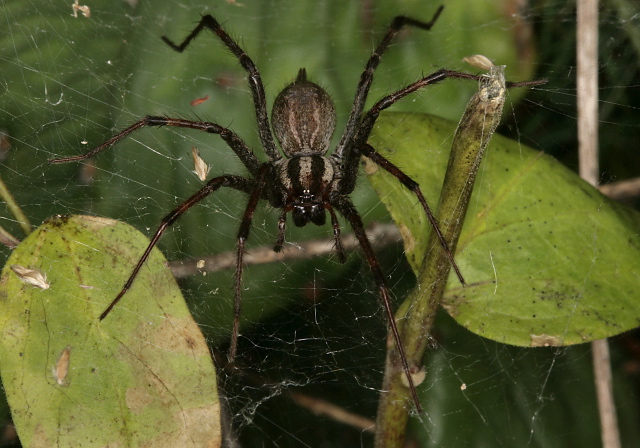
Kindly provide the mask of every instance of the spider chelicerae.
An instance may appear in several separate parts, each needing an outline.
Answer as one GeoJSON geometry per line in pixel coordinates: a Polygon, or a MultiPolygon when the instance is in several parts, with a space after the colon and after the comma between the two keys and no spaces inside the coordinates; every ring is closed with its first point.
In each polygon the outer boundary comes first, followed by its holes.
{"type": "MultiPolygon", "coordinates": [[[[231,360],[235,356],[238,336],[244,249],[258,201],[262,199],[281,211],[274,251],[281,251],[285,240],[286,217],[290,212],[294,224],[300,228],[310,222],[317,225],[325,224],[327,211],[333,230],[333,237],[339,260],[344,264],[345,257],[336,210],[348,221],[363,251],[383,303],[416,408],[421,409],[411,374],[418,366],[408,366],[390,303],[389,290],[371,244],[366,235],[362,220],[349,197],[356,185],[360,157],[365,156],[397,178],[403,185],[414,193],[432,225],[460,282],[464,285],[464,280],[418,184],[366,142],[380,112],[415,91],[448,78],[478,80],[480,76],[442,69],[382,98],[363,115],[364,107],[376,67],[393,39],[403,27],[408,26],[430,30],[444,8],[440,6],[429,23],[402,16],[394,18],[376,49],[371,55],[360,78],[344,132],[333,152],[327,154],[336,124],[336,115],[332,99],[322,87],[308,80],[305,69],[300,69],[295,80],[278,94],[272,109],[270,130],[264,86],[259,72],[252,60],[211,15],[205,15],[179,46],[163,35],[162,40],[177,52],[181,52],[205,29],[212,31],[237,58],[247,74],[255,108],[259,138],[269,161],[262,163],[236,132],[215,123],[158,116],[147,116],[115,135],[99,146],[83,155],[49,160],[55,164],[87,159],[110,147],[137,130],[149,126],[169,126],[199,130],[220,136],[246,167],[251,176],[222,175],[209,180],[206,185],[164,217],[146,249],[120,292],[99,317],[105,318],[132,285],[138,273],[165,230],[193,206],[223,186],[246,193],[249,197],[238,231],[236,265],[234,284],[234,321],[229,354],[231,360]],[[275,144],[278,139],[280,152],[275,144]]],[[[509,83],[508,86],[524,86],[532,83],[509,83]]]]}

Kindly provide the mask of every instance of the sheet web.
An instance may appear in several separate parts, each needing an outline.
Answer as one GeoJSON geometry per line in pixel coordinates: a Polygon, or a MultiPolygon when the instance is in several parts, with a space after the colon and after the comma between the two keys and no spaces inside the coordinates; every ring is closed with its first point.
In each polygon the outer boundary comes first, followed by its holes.
{"type": "MultiPolygon", "coordinates": [[[[214,14],[255,61],[265,82],[268,103],[304,66],[312,79],[328,89],[336,102],[340,135],[364,62],[393,16],[401,13],[428,20],[435,9],[418,2],[386,2],[368,3],[262,1],[226,2],[151,2],[85,1],[78,5],[90,7],[90,16],[73,15],[72,1],[34,2],[2,1],[0,126],[11,144],[2,167],[2,177],[34,225],[55,214],[89,214],[121,219],[150,236],[163,216],[203,185],[194,173],[190,150],[196,146],[215,174],[246,174],[246,170],[217,136],[201,135],[193,131],[166,128],[141,130],[88,163],[48,166],[46,159],[84,153],[146,114],[213,121],[233,129],[263,158],[256,132],[254,114],[244,71],[211,33],[205,33],[181,55],[171,51],[158,39],[163,34],[179,42],[205,12],[214,14]]],[[[315,255],[308,251],[308,257],[248,266],[244,278],[242,328],[236,370],[223,369],[232,318],[232,269],[179,279],[190,307],[219,361],[219,384],[233,436],[242,446],[371,446],[370,422],[374,418],[385,360],[386,318],[365,260],[355,250],[341,266],[334,254],[315,255]],[[354,425],[326,416],[315,416],[311,408],[329,404],[366,418],[354,425]]],[[[598,446],[599,438],[588,346],[533,350],[506,346],[472,335],[441,311],[426,360],[427,379],[420,388],[425,414],[412,420],[413,437],[422,446],[598,446]]],[[[481,2],[461,20],[460,6],[451,1],[432,32],[403,32],[382,60],[369,98],[374,100],[440,67],[475,72],[460,62],[462,57],[483,52],[500,64],[508,64],[507,78],[515,80],[549,77],[549,85],[520,101],[521,92],[512,92],[503,130],[523,143],[551,153],[571,165],[575,163],[573,134],[565,130],[575,127],[572,38],[553,52],[553,30],[574,27],[573,6],[551,1],[512,16],[481,2]],[[536,75],[532,63],[536,52],[528,40],[518,53],[504,40],[527,22],[532,23],[543,64],[536,75]],[[484,43],[482,36],[495,35],[496,40],[484,43]]],[[[637,175],[638,165],[623,148],[638,131],[637,83],[621,66],[638,74],[638,55],[610,39],[626,39],[630,21],[612,9],[601,16],[608,58],[603,61],[603,75],[610,81],[602,91],[602,135],[613,142],[602,163],[607,180],[637,175]]],[[[158,245],[170,261],[232,252],[246,196],[225,190],[202,202],[169,230],[158,245]]],[[[476,86],[457,81],[424,91],[398,104],[393,110],[434,113],[457,121],[476,86]]],[[[628,440],[638,440],[631,423],[637,414],[636,377],[621,370],[638,363],[624,347],[630,336],[614,345],[614,370],[623,431],[628,440]]],[[[373,241],[397,305],[415,283],[399,242],[373,241]]],[[[261,205],[255,216],[248,249],[273,246],[280,212],[261,205]]],[[[363,177],[353,199],[366,223],[389,224],[386,211],[363,177]]],[[[325,239],[324,247],[332,247],[330,226],[297,228],[287,228],[287,245],[302,247],[307,240],[325,239]]],[[[21,234],[14,218],[6,211],[1,224],[16,236],[21,234]]],[[[114,293],[125,279],[114,279],[114,293]]]]}

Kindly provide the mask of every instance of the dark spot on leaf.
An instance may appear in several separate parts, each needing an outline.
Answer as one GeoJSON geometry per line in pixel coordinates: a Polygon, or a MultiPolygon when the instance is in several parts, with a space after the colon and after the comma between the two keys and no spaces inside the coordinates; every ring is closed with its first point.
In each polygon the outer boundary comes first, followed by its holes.
{"type": "Polygon", "coordinates": [[[69,218],[69,215],[56,215],[46,220],[45,223],[49,224],[50,226],[55,228],[60,227],[64,225],[68,222],[69,218]]]}
{"type": "Polygon", "coordinates": [[[185,335],[185,342],[190,349],[194,349],[196,347],[196,343],[193,338],[190,337],[185,335]]]}

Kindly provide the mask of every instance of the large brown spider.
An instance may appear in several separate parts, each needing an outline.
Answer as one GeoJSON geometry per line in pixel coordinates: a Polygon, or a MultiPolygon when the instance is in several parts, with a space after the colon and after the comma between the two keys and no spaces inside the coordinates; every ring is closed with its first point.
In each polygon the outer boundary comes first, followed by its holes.
{"type": "Polygon", "coordinates": [[[452,77],[475,80],[480,76],[442,69],[382,98],[363,115],[364,106],[373,78],[373,74],[390,43],[402,27],[411,26],[429,30],[442,12],[442,5],[428,23],[403,16],[396,17],[368,61],[358,84],[353,104],[344,132],[335,150],[329,155],[329,145],[336,125],[336,116],[332,99],[324,89],[308,80],[305,69],[300,69],[295,80],[276,96],[271,115],[272,133],[270,129],[263,83],[254,62],[222,28],[214,17],[206,15],[179,46],[163,35],[162,40],[176,51],[182,52],[201,31],[209,28],[238,59],[243,68],[247,71],[255,108],[260,141],[269,161],[261,163],[244,141],[233,131],[214,123],[148,115],[84,155],[49,160],[55,164],[87,159],[113,145],[138,129],[149,126],[170,126],[193,129],[220,135],[246,167],[251,176],[223,175],[214,178],[164,218],[121,291],[100,316],[101,321],[106,317],[131,286],[151,251],[167,228],[189,209],[221,187],[228,187],[247,193],[249,197],[239,228],[234,286],[235,312],[229,358],[235,357],[238,336],[244,249],[258,201],[262,199],[268,201],[272,207],[281,209],[274,251],[281,251],[285,237],[286,215],[291,212],[294,225],[301,227],[309,223],[324,225],[327,210],[332,224],[335,246],[340,262],[345,263],[345,256],[340,237],[340,228],[335,209],[344,216],[353,229],[370,267],[388,317],[411,393],[417,409],[421,408],[391,308],[388,287],[371,245],[364,230],[362,220],[349,197],[355,188],[360,157],[365,156],[390,173],[415,194],[432,225],[460,281],[464,286],[464,280],[418,184],[368,144],[367,140],[380,112],[416,90],[452,77]],[[281,151],[276,146],[274,134],[279,143],[281,151]]]}

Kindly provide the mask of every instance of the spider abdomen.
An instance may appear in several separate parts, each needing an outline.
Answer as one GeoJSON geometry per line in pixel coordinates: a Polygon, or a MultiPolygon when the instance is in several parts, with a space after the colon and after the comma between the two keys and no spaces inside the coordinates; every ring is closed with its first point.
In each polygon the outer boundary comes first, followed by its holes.
{"type": "Polygon", "coordinates": [[[283,89],[275,100],[272,112],[272,126],[276,137],[284,153],[288,157],[305,154],[323,154],[327,152],[336,124],[336,115],[332,99],[326,91],[318,85],[307,80],[305,70],[301,68],[295,81],[283,89]]]}

